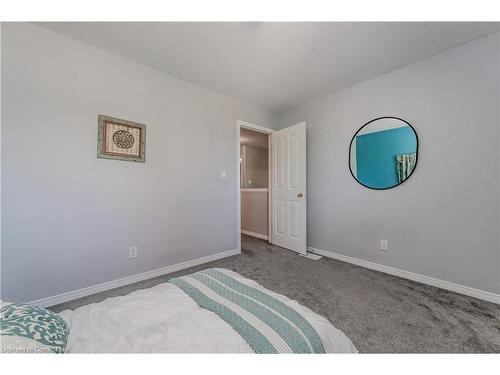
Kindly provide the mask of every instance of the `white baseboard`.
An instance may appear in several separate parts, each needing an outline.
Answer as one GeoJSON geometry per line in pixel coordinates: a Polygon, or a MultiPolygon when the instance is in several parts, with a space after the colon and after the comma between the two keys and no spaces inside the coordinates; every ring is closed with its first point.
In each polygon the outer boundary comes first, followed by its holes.
{"type": "Polygon", "coordinates": [[[316,254],[335,259],[360,266],[415,281],[444,289],[483,300],[495,303],[500,304],[500,294],[496,294],[491,292],[481,290],[450,282],[423,275],[418,274],[400,269],[356,258],[347,256],[340,254],[311,247],[308,247],[308,251],[316,254]]]}
{"type": "Polygon", "coordinates": [[[241,233],[246,235],[258,238],[265,240],[268,240],[270,236],[262,234],[245,230],[241,230],[241,233]]]}
{"type": "Polygon", "coordinates": [[[234,249],[232,250],[226,251],[203,257],[172,265],[134,275],[123,278],[102,283],[76,290],[49,297],[29,302],[31,304],[43,307],[52,306],[101,292],[141,281],[181,270],[220,259],[231,256],[240,254],[240,249],[234,249]]]}

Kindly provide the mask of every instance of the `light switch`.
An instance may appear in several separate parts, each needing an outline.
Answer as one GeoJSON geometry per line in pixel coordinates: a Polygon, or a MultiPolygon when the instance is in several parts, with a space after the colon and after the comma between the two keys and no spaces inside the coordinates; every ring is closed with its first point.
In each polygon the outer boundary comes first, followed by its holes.
{"type": "Polygon", "coordinates": [[[388,251],[388,240],[380,240],[380,249],[384,251],[388,251]]]}
{"type": "Polygon", "coordinates": [[[226,171],[224,170],[222,171],[220,176],[222,180],[225,180],[227,176],[226,171]]]}

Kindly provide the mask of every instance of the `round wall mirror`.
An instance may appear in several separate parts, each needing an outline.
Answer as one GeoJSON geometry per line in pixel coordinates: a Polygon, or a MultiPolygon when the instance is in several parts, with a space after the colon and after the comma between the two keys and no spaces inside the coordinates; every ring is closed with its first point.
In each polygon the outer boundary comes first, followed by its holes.
{"type": "Polygon", "coordinates": [[[396,117],[381,117],[370,121],[361,127],[352,138],[349,151],[349,165],[351,173],[356,180],[365,187],[378,190],[389,189],[399,185],[408,179],[415,169],[418,158],[418,137],[413,127],[406,121],[396,117]]]}

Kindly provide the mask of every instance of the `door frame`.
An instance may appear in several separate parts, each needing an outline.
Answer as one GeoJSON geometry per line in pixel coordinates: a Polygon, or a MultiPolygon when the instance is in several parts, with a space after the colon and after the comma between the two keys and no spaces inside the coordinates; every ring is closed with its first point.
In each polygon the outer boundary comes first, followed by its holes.
{"type": "Polygon", "coordinates": [[[272,232],[271,227],[272,223],[271,208],[271,186],[270,188],[272,173],[271,157],[272,153],[271,148],[272,144],[270,135],[276,130],[251,123],[241,120],[237,120],[236,125],[236,155],[237,177],[236,189],[237,191],[237,248],[241,254],[241,192],[240,151],[240,129],[243,128],[258,132],[263,133],[268,135],[268,234],[269,232],[268,239],[269,243],[272,243],[272,232]]]}

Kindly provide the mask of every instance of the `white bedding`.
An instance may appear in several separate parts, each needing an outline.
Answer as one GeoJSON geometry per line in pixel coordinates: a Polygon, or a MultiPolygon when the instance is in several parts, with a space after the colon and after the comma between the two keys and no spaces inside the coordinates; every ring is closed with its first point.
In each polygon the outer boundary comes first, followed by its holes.
{"type": "MultiPolygon", "coordinates": [[[[110,298],[101,302],[81,307],[73,311],[67,310],[60,313],[71,328],[66,351],[72,353],[116,353],[120,352],[135,353],[252,353],[252,349],[238,333],[227,323],[214,313],[202,308],[178,287],[167,282],[145,290],[139,290],[125,296],[110,298]]],[[[266,289],[255,282],[229,270],[218,269],[241,282],[268,293],[302,314],[317,331],[327,353],[357,353],[356,349],[348,337],[330,324],[328,320],[295,301],[266,289]]]]}

